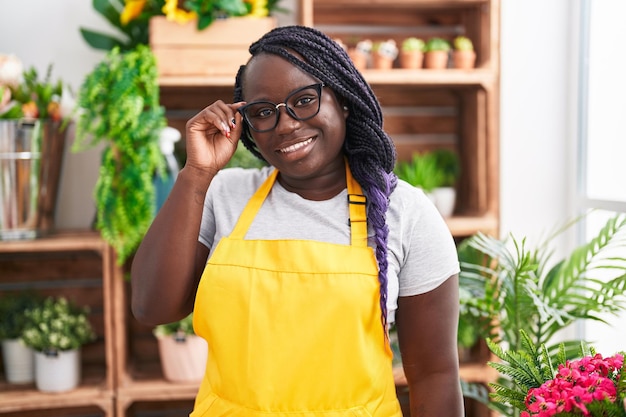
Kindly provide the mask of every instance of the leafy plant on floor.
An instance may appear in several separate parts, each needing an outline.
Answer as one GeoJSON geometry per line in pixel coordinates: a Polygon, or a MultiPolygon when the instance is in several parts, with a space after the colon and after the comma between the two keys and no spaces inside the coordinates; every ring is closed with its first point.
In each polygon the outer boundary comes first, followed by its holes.
{"type": "Polygon", "coordinates": [[[140,45],[132,51],[123,53],[114,47],[85,79],[79,91],[77,105],[79,114],[76,127],[76,141],[72,150],[77,151],[100,144],[104,144],[100,173],[95,190],[97,213],[96,225],[105,240],[116,249],[119,265],[123,263],[136,249],[152,221],[155,212],[156,198],[153,180],[154,174],[165,175],[165,162],[159,146],[159,134],[166,124],[163,108],[160,104],[158,78],[155,57],[147,46],[140,45]]]}
{"type": "MultiPolygon", "coordinates": [[[[500,240],[480,233],[464,241],[459,247],[459,256],[461,263],[460,284],[471,294],[461,300],[461,313],[471,315],[480,325],[482,336],[499,346],[508,346],[513,352],[522,349],[522,334],[526,333],[532,346],[538,349],[544,344],[551,355],[555,355],[559,347],[551,344],[556,333],[578,320],[602,321],[600,315],[604,313],[615,314],[624,310],[626,295],[626,215],[617,215],[609,220],[593,239],[578,247],[568,256],[555,263],[551,262],[553,240],[563,229],[551,236],[535,248],[529,248],[525,238],[520,240],[512,236],[507,240],[500,240]]],[[[576,354],[580,340],[563,342],[567,358],[576,354]]],[[[512,409],[498,404],[491,405],[504,415],[514,415],[512,409]]],[[[513,381],[501,380],[500,385],[514,389],[513,381]]]]}

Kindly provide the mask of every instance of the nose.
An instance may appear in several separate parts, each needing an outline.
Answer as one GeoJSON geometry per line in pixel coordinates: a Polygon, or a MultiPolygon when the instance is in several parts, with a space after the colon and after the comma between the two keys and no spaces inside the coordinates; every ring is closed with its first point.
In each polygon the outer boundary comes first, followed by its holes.
{"type": "Polygon", "coordinates": [[[280,103],[276,105],[277,117],[277,124],[275,130],[278,131],[284,130],[285,131],[293,131],[299,122],[298,120],[294,118],[286,104],[287,103],[280,103]],[[281,113],[285,113],[284,114],[289,117],[281,117],[281,113]],[[281,107],[284,107],[284,112],[281,112],[281,107]]]}

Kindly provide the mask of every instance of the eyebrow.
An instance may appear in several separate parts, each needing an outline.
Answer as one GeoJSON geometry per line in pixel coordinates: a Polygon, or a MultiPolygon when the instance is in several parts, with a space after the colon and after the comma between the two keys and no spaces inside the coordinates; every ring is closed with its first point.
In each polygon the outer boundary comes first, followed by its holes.
{"type": "MultiPolygon", "coordinates": [[[[325,84],[321,81],[315,81],[309,84],[305,84],[298,87],[297,87],[286,94],[281,100],[284,100],[286,98],[293,93],[303,88],[313,86],[319,84],[325,84]]],[[[277,103],[273,101],[268,98],[258,98],[260,99],[250,100],[245,100],[249,103],[262,102],[267,102],[275,104],[277,103]]]]}

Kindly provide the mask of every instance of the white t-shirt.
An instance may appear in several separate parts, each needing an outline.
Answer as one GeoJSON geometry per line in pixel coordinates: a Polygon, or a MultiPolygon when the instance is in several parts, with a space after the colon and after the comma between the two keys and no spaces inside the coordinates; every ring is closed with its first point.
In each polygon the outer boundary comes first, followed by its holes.
{"type": "MultiPolygon", "coordinates": [[[[394,322],[398,296],[410,296],[424,293],[436,288],[452,275],[459,272],[459,262],[453,238],[443,219],[428,197],[421,190],[399,180],[398,184],[391,196],[386,221],[389,228],[388,247],[388,323],[394,322]]],[[[350,244],[349,212],[346,189],[330,200],[320,201],[307,200],[284,189],[277,180],[247,232],[246,239],[298,239],[315,240],[338,244],[350,244]]],[[[221,238],[230,234],[248,200],[267,178],[274,167],[265,167],[261,169],[228,168],[221,171],[213,179],[206,196],[199,241],[212,250],[221,238]]],[[[368,234],[373,235],[371,227],[368,234]]]]}

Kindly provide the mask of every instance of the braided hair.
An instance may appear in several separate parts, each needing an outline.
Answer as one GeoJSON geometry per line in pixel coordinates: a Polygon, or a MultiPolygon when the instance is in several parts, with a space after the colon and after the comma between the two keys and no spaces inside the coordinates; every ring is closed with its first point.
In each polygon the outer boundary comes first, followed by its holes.
{"type": "MultiPolygon", "coordinates": [[[[381,106],[371,88],[362,75],[355,67],[345,50],[329,37],[318,30],[306,26],[293,25],[279,27],[269,32],[250,46],[249,51],[253,57],[263,53],[278,55],[321,81],[343,99],[343,103],[350,109],[346,122],[346,136],[343,149],[353,175],[367,197],[367,218],[375,233],[375,252],[379,270],[381,318],[383,325],[387,325],[387,243],[389,231],[386,221],[386,214],[389,204],[389,197],[398,180],[393,171],[396,159],[395,147],[391,139],[382,129],[383,119],[381,106]],[[291,52],[298,54],[300,58],[291,52]]],[[[263,159],[251,136],[248,128],[244,123],[244,131],[241,139],[247,149],[259,158],[263,159]]],[[[241,66],[237,75],[234,94],[234,102],[243,101],[243,88],[242,81],[246,66],[241,66]]]]}

